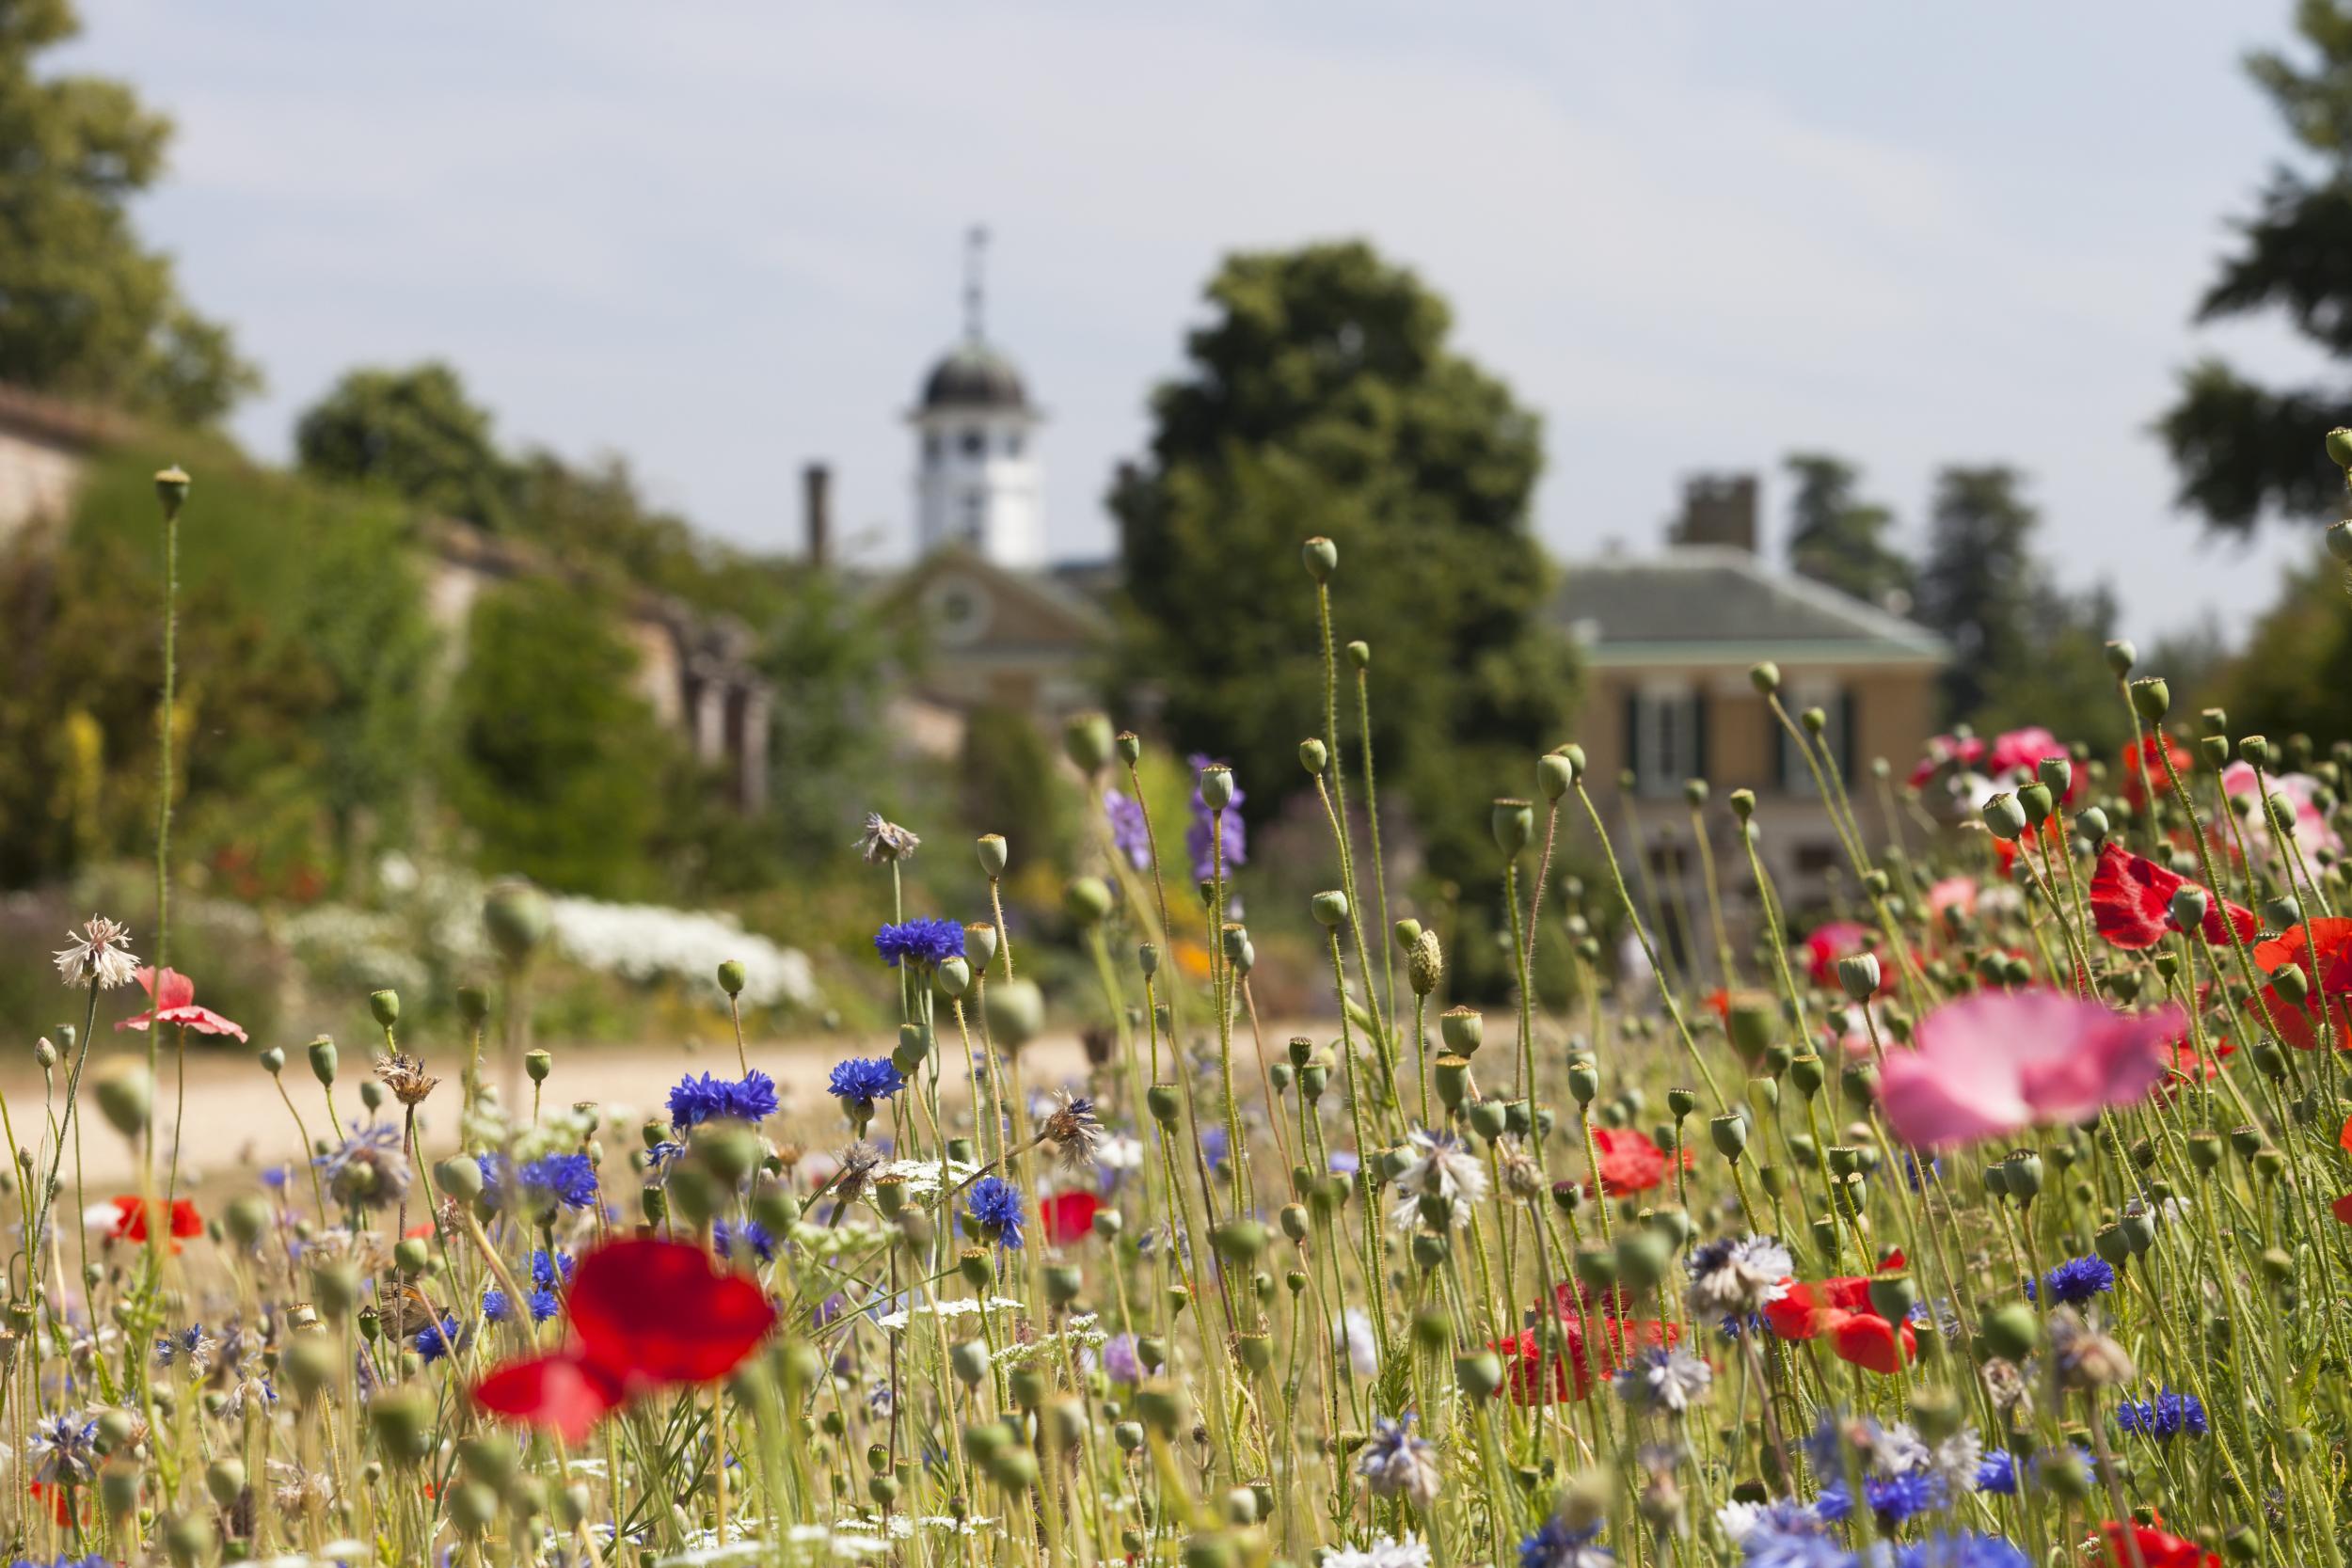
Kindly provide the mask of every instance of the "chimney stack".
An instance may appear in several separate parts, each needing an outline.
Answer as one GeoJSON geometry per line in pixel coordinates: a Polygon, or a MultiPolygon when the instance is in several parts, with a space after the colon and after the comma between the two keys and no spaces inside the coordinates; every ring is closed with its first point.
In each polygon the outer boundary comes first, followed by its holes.
{"type": "Polygon", "coordinates": [[[809,565],[821,568],[829,563],[830,524],[830,468],[823,462],[811,462],[803,467],[803,505],[806,561],[809,565]]]}
{"type": "Polygon", "coordinates": [[[1683,513],[1669,533],[1669,543],[1677,546],[1705,546],[1736,548],[1754,555],[1757,549],[1757,479],[1751,473],[1695,474],[1686,479],[1683,513]]]}

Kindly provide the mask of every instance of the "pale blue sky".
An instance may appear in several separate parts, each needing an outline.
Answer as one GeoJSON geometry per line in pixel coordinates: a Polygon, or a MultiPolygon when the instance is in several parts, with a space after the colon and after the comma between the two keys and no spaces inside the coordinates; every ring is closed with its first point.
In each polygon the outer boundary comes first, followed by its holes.
{"type": "Polygon", "coordinates": [[[2282,139],[2236,62],[2248,45],[2284,37],[2286,1],[1677,4],[1133,6],[1000,0],[963,6],[689,4],[89,0],[76,63],[129,76],[181,122],[173,178],[141,211],[203,308],[232,320],[272,383],[236,425],[257,451],[284,454],[294,415],[352,363],[453,359],[514,440],[628,453],[656,494],[715,531],[762,547],[798,547],[797,468],[818,455],[836,465],[841,527],[873,561],[909,548],[911,443],[899,420],[928,363],[955,335],[959,234],[977,218],[993,230],[990,323],[1045,405],[1048,529],[1061,554],[1110,549],[1099,499],[1114,461],[1140,447],[1148,386],[1174,367],[1200,284],[1224,250],[1361,233],[1421,270],[1455,303],[1461,341],[1544,414],[1549,455],[1537,527],[1560,554],[1653,541],[1686,469],[1770,466],[1794,446],[1851,454],[1915,531],[1937,463],[2008,459],[2032,471],[2064,577],[2112,580],[2138,636],[2212,610],[2229,622],[2265,602],[2303,539],[2209,549],[2169,506],[2169,467],[2146,431],[2181,363],[2209,347],[2281,374],[2318,368],[2278,329],[2193,333],[2187,311],[2282,139]]]}

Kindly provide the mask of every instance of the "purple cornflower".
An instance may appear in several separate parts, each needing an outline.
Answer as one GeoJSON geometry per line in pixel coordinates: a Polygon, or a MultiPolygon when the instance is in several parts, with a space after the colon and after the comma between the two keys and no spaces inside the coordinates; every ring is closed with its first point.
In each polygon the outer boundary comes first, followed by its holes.
{"type": "Polygon", "coordinates": [[[1123,1333],[1110,1338],[1102,1349],[1102,1366],[1104,1372],[1112,1381],[1124,1385],[1140,1384],[1143,1375],[1136,1338],[1132,1333],[1123,1333]]]}
{"type": "Polygon", "coordinates": [[[831,1073],[828,1091],[862,1118],[872,1115],[875,1101],[892,1097],[905,1086],[904,1076],[889,1057],[850,1058],[835,1065],[831,1073]]]}
{"type": "Polygon", "coordinates": [[[732,1259],[738,1243],[748,1248],[761,1263],[772,1261],[775,1254],[775,1242],[770,1231],[760,1222],[748,1220],[739,1227],[732,1227],[723,1221],[715,1222],[712,1227],[712,1243],[720,1257],[732,1259]]]}
{"type": "Polygon", "coordinates": [[[2174,1393],[2167,1385],[2153,1400],[2122,1400],[2118,1406],[2117,1422],[2122,1432],[2135,1433],[2167,1443],[2178,1435],[2204,1436],[2209,1430],[2206,1413],[2197,1395],[2174,1393]]]}
{"type": "Polygon", "coordinates": [[[877,951],[890,967],[897,968],[909,961],[920,968],[935,968],[947,958],[964,954],[964,929],[960,924],[944,918],[921,917],[882,927],[874,940],[877,951]]]}
{"type": "Polygon", "coordinates": [[[2027,1555],[2005,1538],[1964,1530],[1932,1535],[1924,1542],[1900,1547],[1895,1560],[1896,1568],[2032,1568],[2027,1555]]]}
{"type": "Polygon", "coordinates": [[[1133,868],[1138,871],[1147,869],[1151,862],[1152,848],[1149,829],[1142,804],[1117,789],[1104,790],[1103,802],[1115,848],[1127,859],[1133,868]]]}
{"type": "MultiPolygon", "coordinates": [[[[1231,799],[1221,812],[1212,814],[1196,784],[1192,798],[1192,816],[1186,832],[1186,845],[1196,880],[1208,880],[1215,872],[1215,851],[1221,840],[1222,862],[1228,870],[1245,864],[1248,859],[1246,828],[1238,809],[1247,797],[1237,783],[1232,786],[1231,799]]],[[[1204,768],[1221,763],[1202,753],[1193,753],[1187,759],[1196,776],[1204,768]]]]}
{"type": "Polygon", "coordinates": [[[968,1218],[973,1227],[1001,1247],[1011,1250],[1023,1247],[1024,1204],[1018,1187],[993,1175],[982,1179],[972,1187],[968,1200],[968,1218]]]}
{"type": "Polygon", "coordinates": [[[760,1069],[750,1069],[740,1081],[720,1079],[709,1073],[684,1076],[667,1099],[674,1128],[684,1132],[711,1119],[739,1119],[757,1124],[776,1113],[779,1099],[773,1079],[760,1069]]]}
{"type": "MultiPolygon", "coordinates": [[[[2054,1301],[2068,1305],[2079,1305],[2113,1289],[2115,1276],[2112,1267],[2103,1259],[2091,1255],[2066,1260],[2052,1268],[2044,1277],[2054,1301]]],[[[2038,1299],[2035,1282],[2029,1279],[2026,1283],[2026,1291],[2030,1299],[2038,1299]]]]}

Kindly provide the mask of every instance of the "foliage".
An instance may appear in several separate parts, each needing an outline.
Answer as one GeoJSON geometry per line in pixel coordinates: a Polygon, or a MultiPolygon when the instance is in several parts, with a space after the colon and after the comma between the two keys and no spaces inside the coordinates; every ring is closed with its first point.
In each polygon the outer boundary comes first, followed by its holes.
{"type": "Polygon", "coordinates": [[[1075,828],[1078,802],[1059,769],[1057,754],[1025,711],[993,705],[977,707],[969,715],[956,768],[961,820],[984,824],[1020,848],[1024,866],[1066,861],[1077,838],[1075,828]]]}
{"type": "Polygon", "coordinates": [[[1797,485],[1790,502],[1789,564],[1798,573],[1872,605],[1908,607],[1914,573],[1911,564],[1884,537],[1896,519],[1890,507],[1861,499],[1856,493],[1862,470],[1841,458],[1822,452],[1796,452],[1783,461],[1797,485]]]}
{"type": "Polygon", "coordinates": [[[2252,624],[2246,641],[2217,681],[2217,697],[2240,729],[2281,738],[2295,733],[2328,736],[2343,733],[2352,718],[2352,597],[2347,596],[2342,566],[2323,561],[2285,575],[2277,602],[2252,624]]]}
{"type": "MultiPolygon", "coordinates": [[[[2201,323],[2273,311],[2284,312],[2298,332],[2334,360],[2352,358],[2352,287],[2339,261],[2352,242],[2352,9],[2341,0],[2299,0],[2295,26],[2311,57],[2266,50],[2249,56],[2247,69],[2274,104],[2305,160],[2275,165],[2253,214],[2240,225],[2243,242],[2198,304],[2201,323]]],[[[2300,520],[2326,517],[2342,495],[2343,475],[2325,456],[2313,433],[2352,422],[2352,396],[2340,387],[2267,388],[2248,380],[2222,359],[2207,357],[2182,372],[2180,397],[2158,422],[2179,475],[2179,499],[2217,531],[2249,532],[2267,512],[2300,520]]]]}
{"type": "Polygon", "coordinates": [[[195,313],[181,297],[168,256],[141,247],[129,220],[128,205],[160,177],[170,135],[169,120],[141,105],[127,84],[96,76],[41,74],[39,57],[80,32],[71,0],[16,0],[0,15],[0,364],[17,384],[145,412],[185,425],[209,424],[261,383],[256,370],[237,356],[228,329],[195,313]]]}
{"type": "MultiPolygon", "coordinates": [[[[1323,534],[1338,544],[1334,635],[1372,643],[1376,740],[1386,789],[1408,801],[1436,874],[1489,883],[1497,872],[1482,813],[1494,776],[1522,777],[1527,756],[1565,739],[1575,681],[1567,641],[1540,621],[1552,580],[1528,526],[1528,499],[1541,460],[1537,423],[1502,384],[1449,346],[1449,309],[1420,278],[1357,242],[1231,256],[1206,288],[1214,317],[1188,336],[1186,372],[1156,389],[1149,459],[1113,490],[1127,583],[1121,680],[1151,683],[1166,699],[1161,718],[1179,747],[1229,757],[1248,792],[1252,822],[1266,820],[1300,782],[1295,748],[1324,712],[1313,588],[1298,567],[1300,535],[1323,534]]],[[[1357,768],[1353,692],[1341,692],[1344,765],[1357,768]]]]}
{"type": "Polygon", "coordinates": [[[577,583],[533,577],[498,586],[477,599],[465,636],[465,657],[451,691],[449,797],[477,839],[482,862],[570,891],[606,896],[634,896],[651,880],[645,857],[661,825],[665,782],[685,764],[678,741],[663,728],[637,686],[638,654],[616,629],[611,603],[577,583]]]}
{"type": "Polygon", "coordinates": [[[442,362],[427,362],[404,370],[359,369],[347,372],[331,391],[300,417],[295,431],[296,456],[303,472],[323,480],[378,486],[426,510],[498,531],[508,526],[517,478],[492,440],[490,413],[469,401],[457,372],[442,362]]]}
{"type": "Polygon", "coordinates": [[[2040,516],[2019,493],[2024,478],[2013,468],[1949,467],[1938,475],[1931,508],[1929,554],[1919,576],[1919,618],[1951,641],[1954,657],[1943,679],[1948,709],[1963,717],[1981,705],[1994,673],[2010,661],[2027,656],[2035,573],[2029,546],[2040,516]]]}

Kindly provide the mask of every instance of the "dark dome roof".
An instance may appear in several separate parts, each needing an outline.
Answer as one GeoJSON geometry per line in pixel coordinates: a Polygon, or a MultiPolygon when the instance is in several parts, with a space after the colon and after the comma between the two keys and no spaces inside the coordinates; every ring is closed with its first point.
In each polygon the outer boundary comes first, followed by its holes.
{"type": "Polygon", "coordinates": [[[930,372],[920,397],[922,409],[959,408],[1027,409],[1028,404],[1023,380],[1011,362],[993,347],[977,340],[967,340],[947,353],[930,372]]]}

